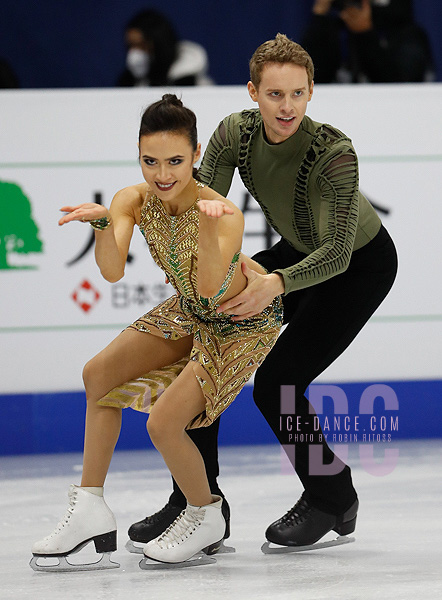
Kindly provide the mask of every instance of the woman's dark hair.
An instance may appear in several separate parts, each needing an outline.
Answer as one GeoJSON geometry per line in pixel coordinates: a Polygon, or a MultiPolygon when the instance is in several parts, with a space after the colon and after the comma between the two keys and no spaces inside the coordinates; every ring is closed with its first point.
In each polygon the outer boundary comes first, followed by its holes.
{"type": "Polygon", "coordinates": [[[142,136],[160,132],[172,132],[183,133],[188,136],[189,141],[194,152],[196,151],[198,142],[197,136],[196,117],[193,111],[185,107],[179,98],[173,94],[164,94],[162,99],[148,106],[142,115],[139,132],[139,141],[142,136]]]}
{"type": "Polygon", "coordinates": [[[154,10],[144,10],[133,17],[126,25],[126,30],[131,29],[137,29],[142,32],[144,40],[152,45],[152,50],[151,63],[149,71],[149,85],[154,86],[168,85],[167,75],[170,68],[177,56],[177,49],[178,37],[170,21],[162,14],[154,10]]]}

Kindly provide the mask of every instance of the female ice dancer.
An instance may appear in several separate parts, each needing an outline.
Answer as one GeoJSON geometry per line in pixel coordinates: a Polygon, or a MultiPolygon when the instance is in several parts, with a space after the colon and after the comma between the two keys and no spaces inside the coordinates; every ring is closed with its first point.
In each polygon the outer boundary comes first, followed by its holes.
{"type": "MultiPolygon", "coordinates": [[[[96,231],[96,261],[104,278],[112,283],[122,278],[134,226],[138,225],[156,262],[165,272],[177,293],[133,323],[85,366],[83,375],[87,401],[83,472],[80,486],[70,486],[70,504],[65,517],[51,534],[34,545],[32,567],[38,568],[37,558],[51,556],[64,558],[93,540],[97,552],[109,553],[116,550],[116,520],[103,499],[103,486],[121,426],[121,409],[128,406],[150,413],[146,429],[187,499],[187,506],[166,531],[145,545],[144,552],[147,557],[169,563],[186,561],[200,551],[215,552],[224,535],[226,524],[221,510],[222,498],[211,494],[202,457],[185,430],[210,425],[233,400],[276,342],[282,320],[281,300],[278,295],[262,312],[239,323],[215,309],[247,287],[246,277],[238,266],[242,263],[262,274],[267,271],[240,252],[244,224],[242,213],[234,204],[194,179],[193,169],[200,156],[195,115],[174,95],[168,94],[147,108],[142,118],[139,135],[139,157],[145,182],[123,189],[116,194],[109,209],[93,203],[64,207],[60,225],[74,221],[89,222],[96,231]],[[158,385],[165,380],[170,383],[158,399],[158,385]]],[[[110,562],[100,568],[116,566],[110,562]]]]}

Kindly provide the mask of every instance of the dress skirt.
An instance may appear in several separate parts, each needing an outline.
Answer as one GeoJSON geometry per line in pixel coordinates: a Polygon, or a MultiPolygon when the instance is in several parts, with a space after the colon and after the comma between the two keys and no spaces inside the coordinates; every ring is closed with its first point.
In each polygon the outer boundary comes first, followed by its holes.
{"type": "Polygon", "coordinates": [[[129,407],[142,412],[149,413],[156,400],[179,375],[190,360],[195,362],[195,373],[205,399],[205,410],[191,421],[187,429],[211,425],[223,411],[229,406],[265,358],[277,340],[282,322],[282,303],[279,295],[262,313],[236,323],[228,315],[218,314],[210,305],[208,301],[205,307],[203,298],[197,303],[181,295],[174,295],[145,314],[127,328],[171,340],[193,335],[193,345],[190,355],[173,364],[151,372],[114,388],[99,401],[98,405],[122,408],[129,407]]]}

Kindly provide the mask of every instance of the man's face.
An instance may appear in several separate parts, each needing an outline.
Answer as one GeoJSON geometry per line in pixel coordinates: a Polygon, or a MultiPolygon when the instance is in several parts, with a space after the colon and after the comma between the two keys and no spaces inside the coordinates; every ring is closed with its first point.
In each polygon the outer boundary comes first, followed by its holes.
{"type": "Polygon", "coordinates": [[[269,142],[275,144],[283,142],[297,131],[306,112],[307,104],[311,99],[313,91],[313,81],[309,88],[307,72],[304,67],[290,63],[269,63],[264,66],[261,76],[261,81],[257,89],[250,80],[248,84],[248,91],[253,101],[257,102],[262,116],[266,135],[269,142]]]}

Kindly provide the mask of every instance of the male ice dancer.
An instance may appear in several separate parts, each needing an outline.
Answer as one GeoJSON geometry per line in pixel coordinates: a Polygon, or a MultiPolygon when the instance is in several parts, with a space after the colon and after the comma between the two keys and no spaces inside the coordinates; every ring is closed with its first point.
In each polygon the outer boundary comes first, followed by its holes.
{"type": "MultiPolygon", "coordinates": [[[[286,328],[255,375],[254,400],[279,440],[284,446],[304,488],[302,496],[287,513],[267,528],[266,535],[269,542],[289,546],[311,545],[333,529],[342,536],[354,532],[358,507],[357,495],[352,483],[350,469],[335,456],[313,424],[314,412],[304,394],[309,384],[346,349],[389,292],[397,272],[397,259],[394,244],[373,208],[358,189],[358,160],[350,139],[336,128],[313,121],[305,113],[313,92],[313,65],[310,57],[299,45],[279,33],[275,39],[265,42],[255,52],[250,62],[249,94],[259,108],[232,114],[224,119],[213,134],[204,156],[198,177],[205,183],[226,197],[236,167],[246,188],[260,205],[268,222],[282,237],[272,248],[259,253],[253,258],[267,269],[268,275],[260,275],[243,266],[249,284],[242,293],[220,306],[219,310],[232,315],[233,320],[245,319],[263,310],[279,294],[283,294],[286,328]],[[301,417],[298,439],[308,440],[290,446],[289,433],[280,426],[281,389],[294,392],[295,414],[301,417]]],[[[130,527],[129,536],[133,541],[146,542],[160,534],[185,506],[185,498],[174,482],[174,491],[164,509],[130,527]]],[[[217,444],[218,420],[213,426],[188,432],[204,457],[212,494],[222,494],[217,484],[218,469],[217,444]]],[[[226,538],[229,534],[229,508],[225,499],[223,508],[227,523],[226,538]]]]}

